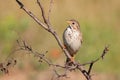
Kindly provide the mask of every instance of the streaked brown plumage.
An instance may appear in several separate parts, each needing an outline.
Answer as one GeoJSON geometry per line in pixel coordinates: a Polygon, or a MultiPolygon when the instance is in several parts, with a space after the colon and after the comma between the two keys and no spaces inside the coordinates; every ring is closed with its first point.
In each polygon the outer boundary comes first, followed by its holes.
{"type": "MultiPolygon", "coordinates": [[[[66,48],[71,56],[74,57],[74,56],[78,51],[81,46],[82,42],[82,33],[80,31],[80,27],[79,23],[75,20],[71,20],[67,21],[69,25],[65,30],[63,34],[63,41],[66,48]]],[[[66,63],[71,62],[71,61],[72,60],[68,59],[67,58],[66,63]]]]}

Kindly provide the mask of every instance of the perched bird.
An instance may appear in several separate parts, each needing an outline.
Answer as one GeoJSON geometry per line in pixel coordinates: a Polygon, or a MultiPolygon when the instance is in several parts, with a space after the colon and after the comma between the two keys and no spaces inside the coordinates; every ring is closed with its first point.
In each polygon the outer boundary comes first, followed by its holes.
{"type": "Polygon", "coordinates": [[[82,42],[82,33],[80,31],[80,27],[79,23],[75,20],[70,20],[66,22],[69,24],[67,28],[65,30],[63,34],[63,40],[65,48],[67,49],[72,58],[72,59],[67,58],[66,63],[67,64],[70,66],[71,64],[72,66],[72,61],[74,61],[74,56],[78,51],[81,46],[82,42]]]}

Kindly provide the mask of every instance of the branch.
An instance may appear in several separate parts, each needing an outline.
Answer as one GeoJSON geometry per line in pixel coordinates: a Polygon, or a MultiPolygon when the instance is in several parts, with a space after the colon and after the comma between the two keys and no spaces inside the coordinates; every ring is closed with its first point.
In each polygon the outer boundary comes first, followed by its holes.
{"type": "Polygon", "coordinates": [[[65,77],[68,78],[67,76],[67,72],[66,71],[72,71],[77,69],[84,75],[87,80],[92,80],[91,77],[90,73],[91,73],[92,68],[95,63],[101,59],[103,59],[103,58],[105,55],[109,50],[108,51],[108,46],[105,47],[100,57],[93,61],[86,63],[82,64],[78,63],[75,63],[74,66],[65,66],[67,65],[63,66],[55,64],[52,63],[49,59],[45,57],[45,54],[49,51],[46,51],[46,52],[42,54],[38,52],[35,51],[35,49],[34,51],[32,47],[28,45],[25,41],[21,40],[22,41],[17,40],[17,41],[19,48],[15,51],[23,50],[27,51],[31,53],[36,57],[39,58],[39,62],[44,62],[48,64],[50,66],[54,67],[53,70],[57,76],[57,78],[65,77]],[[65,73],[61,74],[58,73],[55,68],[58,67],[66,70],[65,71],[65,73]],[[87,65],[90,65],[88,69],[89,70],[85,70],[83,67],[87,65]]]}
{"type": "MultiPolygon", "coordinates": [[[[46,23],[43,23],[31,12],[26,8],[24,7],[23,3],[18,0],[15,1],[19,4],[19,5],[21,9],[22,9],[32,18],[40,25],[42,26],[40,27],[42,27],[49,32],[54,36],[58,43],[58,44],[64,52],[64,53],[66,57],[71,59],[71,57],[68,51],[66,51],[68,50],[64,48],[64,46],[61,41],[56,32],[52,27],[52,26],[47,23],[46,22],[47,25],[44,24],[46,23]]],[[[44,17],[46,16],[42,16],[44,18],[42,19],[46,19],[44,17]]],[[[40,10],[43,11],[45,10],[40,10]]],[[[41,9],[43,9],[42,7],[41,9]]],[[[39,0],[38,1],[39,3],[39,0]]]]}
{"type": "Polygon", "coordinates": [[[67,75],[67,74],[66,70],[63,74],[59,74],[54,68],[53,70],[57,76],[57,79],[65,77],[65,78],[69,78],[67,75]]]}
{"type": "Polygon", "coordinates": [[[15,1],[19,4],[20,8],[23,8],[24,5],[18,0],[15,1]]]}
{"type": "Polygon", "coordinates": [[[46,51],[43,53],[42,54],[34,50],[33,49],[30,45],[28,45],[26,41],[22,40],[17,40],[18,47],[19,48],[14,51],[21,51],[19,50],[27,51],[34,55],[34,57],[38,57],[39,58],[39,62],[45,62],[46,63],[50,66],[58,67],[62,68],[66,68],[64,66],[53,64],[47,57],[46,59],[46,55],[45,57],[46,53],[48,53],[48,51],[46,51]]]}
{"type": "Polygon", "coordinates": [[[104,59],[104,58],[106,54],[109,50],[109,45],[106,45],[108,46],[104,46],[106,47],[104,48],[102,53],[101,53],[100,57],[99,57],[93,61],[82,64],[81,65],[85,66],[86,65],[90,65],[88,64],[94,63],[100,60],[100,59],[104,59]]]}
{"type": "Polygon", "coordinates": [[[105,47],[100,57],[99,56],[96,60],[82,64],[77,63],[79,64],[75,64],[79,66],[77,67],[83,74],[85,76],[87,80],[91,80],[91,75],[90,75],[92,68],[95,63],[101,59],[103,59],[106,54],[109,50],[109,46],[105,46],[105,47]],[[81,69],[80,65],[81,66],[86,66],[84,65],[89,65],[88,71],[86,70],[81,69]]]}
{"type": "MultiPolygon", "coordinates": [[[[105,48],[102,53],[100,57],[93,61],[86,63],[82,64],[75,62],[73,62],[73,66],[65,66],[67,65],[63,66],[54,64],[48,60],[45,56],[45,54],[40,54],[40,53],[33,50],[32,47],[27,45],[25,41],[22,41],[22,45],[23,43],[22,47],[19,43],[19,40],[18,42],[20,49],[17,50],[26,50],[34,54],[36,58],[37,57],[38,57],[40,62],[44,62],[43,61],[49,65],[50,66],[62,68],[70,71],[77,69],[84,75],[87,80],[92,80],[91,77],[90,73],[91,73],[92,68],[94,64],[95,63],[101,59],[103,59],[106,54],[108,51],[108,46],[106,47],[105,48]],[[82,68],[86,65],[89,65],[89,67],[87,71],[85,68],[82,68]]],[[[68,49],[65,49],[63,44],[57,34],[55,30],[54,30],[52,25],[50,25],[49,16],[51,11],[52,3],[53,0],[50,1],[50,4],[48,14],[48,19],[46,18],[43,6],[42,6],[40,1],[38,0],[37,1],[38,4],[40,8],[42,15],[42,19],[43,17],[44,22],[42,22],[31,12],[26,8],[25,7],[22,2],[21,2],[18,0],[16,0],[16,1],[19,5],[21,9],[22,9],[32,18],[42,27],[46,30],[52,34],[57,41],[58,44],[63,51],[66,57],[70,59],[71,59],[71,57],[68,51],[66,50],[68,49]]],[[[56,71],[56,70],[53,71],[57,74],[56,75],[60,76],[56,71]]],[[[65,74],[61,75],[62,77],[66,76],[66,72],[65,74]]],[[[45,53],[47,53],[46,51],[45,53]]]]}
{"type": "Polygon", "coordinates": [[[4,62],[0,63],[0,71],[1,71],[6,74],[10,73],[9,72],[9,68],[12,66],[15,66],[17,62],[17,60],[12,58],[13,59],[9,59],[4,62]]]}
{"type": "Polygon", "coordinates": [[[101,59],[103,59],[106,54],[109,50],[109,48],[108,50],[109,46],[105,46],[105,47],[100,57],[95,60],[90,62],[90,65],[88,71],[88,75],[89,75],[94,64],[95,63],[101,59]]]}
{"type": "Polygon", "coordinates": [[[19,5],[21,9],[22,9],[32,18],[41,26],[46,30],[48,30],[48,28],[46,24],[42,23],[42,21],[41,21],[30,11],[26,8],[24,7],[23,3],[22,3],[18,0],[15,1],[19,4],[19,5]]]}
{"type": "Polygon", "coordinates": [[[39,60],[37,60],[41,63],[44,62],[50,66],[54,67],[53,70],[57,76],[57,78],[65,77],[68,78],[67,75],[66,70],[67,72],[67,68],[64,66],[59,65],[55,64],[54,64],[46,57],[46,53],[48,53],[48,51],[45,52],[41,54],[41,53],[35,51],[31,46],[26,43],[26,41],[22,40],[17,40],[18,47],[19,48],[15,50],[18,51],[22,51],[20,50],[25,51],[27,51],[34,55],[34,57],[39,58],[39,60]],[[56,69],[57,68],[66,69],[65,73],[61,74],[58,73],[56,69]]]}
{"type": "Polygon", "coordinates": [[[40,0],[37,0],[37,2],[40,8],[42,15],[44,22],[45,23],[47,24],[48,22],[45,16],[45,12],[42,5],[41,4],[40,0]]]}
{"type": "Polygon", "coordinates": [[[50,12],[51,12],[52,0],[51,0],[49,8],[48,17],[48,19],[46,18],[44,9],[40,1],[41,0],[37,0],[37,2],[40,8],[42,15],[42,19],[43,17],[44,23],[48,26],[49,30],[51,26],[50,24],[49,17],[50,12]]]}

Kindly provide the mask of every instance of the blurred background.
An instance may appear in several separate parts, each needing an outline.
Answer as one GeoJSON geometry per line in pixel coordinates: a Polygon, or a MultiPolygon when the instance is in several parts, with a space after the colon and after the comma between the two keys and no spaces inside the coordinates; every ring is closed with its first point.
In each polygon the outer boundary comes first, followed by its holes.
{"type": "MultiPolygon", "coordinates": [[[[106,45],[110,45],[110,50],[103,60],[101,60],[94,65],[92,73],[93,75],[93,80],[120,80],[120,26],[120,0],[53,0],[53,4],[52,11],[50,17],[51,22],[58,34],[62,41],[62,36],[63,32],[67,26],[68,24],[65,22],[70,19],[75,19],[79,21],[81,30],[83,34],[83,43],[81,48],[75,58],[78,61],[82,63],[96,59],[97,57],[101,55],[102,51],[106,45]]],[[[47,57],[53,61],[55,63],[61,64],[63,65],[65,61],[65,59],[64,55],[53,36],[43,29],[21,9],[19,7],[15,0],[0,0],[0,62],[5,62],[12,50],[15,46],[16,44],[16,40],[20,38],[20,37],[23,39],[37,51],[42,53],[46,51],[48,51],[47,57]]],[[[10,69],[11,70],[8,76],[0,72],[0,80],[33,80],[47,80],[51,78],[53,76],[54,72],[48,68],[48,65],[43,63],[41,65],[33,55],[23,54],[27,52],[20,51],[22,52],[15,53],[13,57],[17,59],[17,65],[10,69]],[[48,76],[46,78],[46,75],[50,75],[48,76]]],[[[42,19],[40,10],[37,4],[36,0],[21,0],[27,8],[31,11],[40,19],[42,19]]],[[[71,72],[70,75],[71,78],[66,80],[81,80],[82,75],[78,72],[71,72]]],[[[42,3],[45,8],[46,14],[47,15],[50,0],[42,0],[42,3]]]]}

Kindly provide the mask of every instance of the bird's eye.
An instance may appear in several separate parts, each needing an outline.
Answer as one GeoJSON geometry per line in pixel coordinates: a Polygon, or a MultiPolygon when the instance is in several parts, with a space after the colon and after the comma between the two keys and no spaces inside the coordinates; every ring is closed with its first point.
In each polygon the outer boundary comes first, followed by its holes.
{"type": "Polygon", "coordinates": [[[76,23],[73,22],[72,24],[74,25],[76,23]]]}

